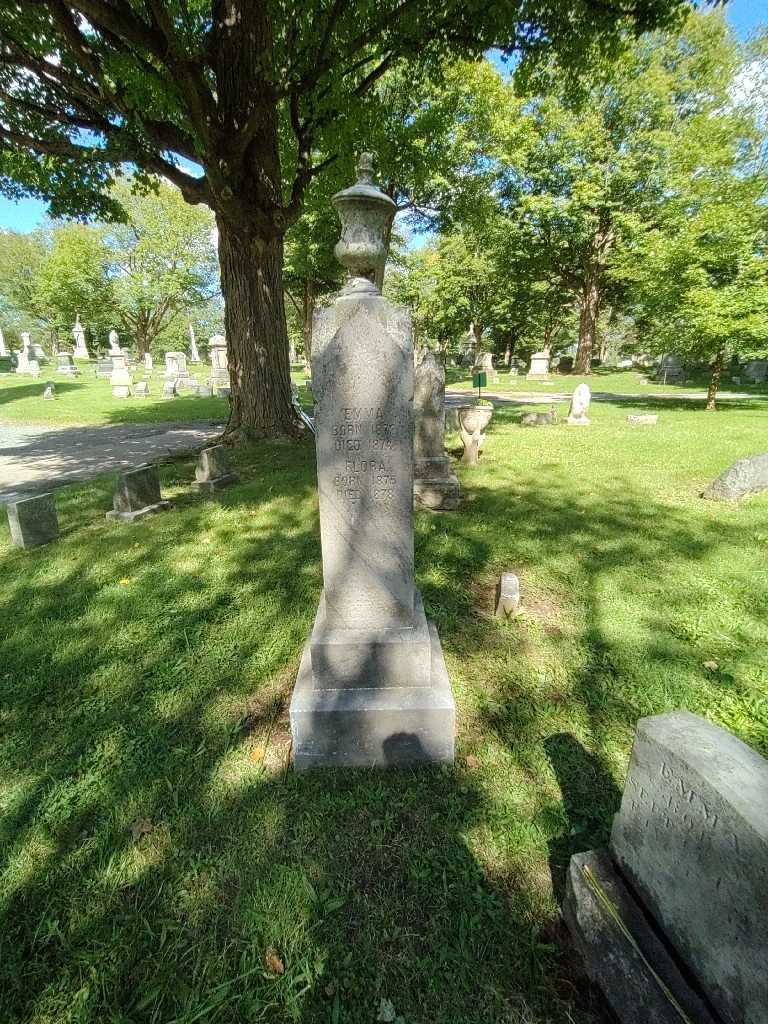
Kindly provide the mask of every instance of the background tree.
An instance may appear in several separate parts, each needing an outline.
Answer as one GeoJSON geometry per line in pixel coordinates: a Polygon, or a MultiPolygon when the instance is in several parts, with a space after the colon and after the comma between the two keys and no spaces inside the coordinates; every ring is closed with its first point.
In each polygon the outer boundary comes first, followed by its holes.
{"type": "MultiPolygon", "coordinates": [[[[214,218],[206,208],[187,205],[176,187],[159,181],[151,191],[134,192],[128,182],[115,186],[111,195],[126,212],[127,222],[104,228],[104,239],[108,255],[116,312],[122,326],[135,340],[139,356],[149,352],[155,341],[179,318],[183,319],[182,334],[187,332],[189,322],[219,291],[217,258],[214,243],[214,218]]],[[[185,349],[190,341],[187,333],[185,349]]]]}
{"type": "Polygon", "coordinates": [[[763,97],[749,86],[764,83],[767,67],[763,56],[759,67],[752,49],[740,54],[734,42],[726,37],[698,90],[699,100],[671,143],[668,188],[655,220],[645,226],[616,269],[626,284],[644,347],[710,365],[711,372],[706,409],[714,409],[723,367],[730,356],[762,355],[768,352],[768,174],[763,97]]]}
{"type": "Polygon", "coordinates": [[[216,214],[233,394],[230,430],[262,435],[293,432],[282,281],[282,252],[284,231],[300,215],[305,188],[335,155],[333,128],[350,116],[357,102],[387,71],[402,61],[421,66],[440,62],[448,50],[478,54],[493,44],[516,49],[528,59],[551,47],[560,51],[567,66],[583,65],[595,47],[612,45],[620,31],[674,21],[689,5],[683,0],[645,0],[622,8],[592,0],[556,0],[546,5],[528,0],[489,5],[486,0],[304,0],[238,1],[46,0],[40,3],[5,5],[0,9],[0,138],[5,144],[0,157],[0,183],[17,195],[20,189],[50,199],[54,213],[121,214],[106,188],[126,160],[145,172],[163,175],[179,187],[189,203],[207,203],[216,214]],[[293,136],[293,151],[281,160],[280,125],[293,136]]]}

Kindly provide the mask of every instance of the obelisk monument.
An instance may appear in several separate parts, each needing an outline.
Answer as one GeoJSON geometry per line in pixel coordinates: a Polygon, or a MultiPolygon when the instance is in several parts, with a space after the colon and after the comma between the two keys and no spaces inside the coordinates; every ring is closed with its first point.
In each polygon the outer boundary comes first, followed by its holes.
{"type": "Polygon", "coordinates": [[[421,598],[414,584],[413,510],[413,338],[408,311],[389,305],[373,282],[386,257],[385,233],[396,206],[374,183],[370,156],[362,155],[357,183],[332,199],[342,222],[342,236],[334,251],[351,275],[332,307],[318,311],[313,331],[312,365],[324,588],[311,634],[305,648],[290,710],[296,768],[452,762],[454,749],[455,707],[436,628],[427,622],[421,598]]]}

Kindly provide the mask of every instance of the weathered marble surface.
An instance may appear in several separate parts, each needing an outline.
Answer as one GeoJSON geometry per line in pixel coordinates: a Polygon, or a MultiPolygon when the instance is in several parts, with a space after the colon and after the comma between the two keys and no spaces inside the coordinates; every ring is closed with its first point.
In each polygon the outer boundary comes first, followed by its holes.
{"type": "Polygon", "coordinates": [[[762,454],[748,457],[738,460],[703,491],[702,497],[712,500],[726,501],[739,499],[753,493],[768,489],[768,454],[762,454]]]}
{"type": "Polygon", "coordinates": [[[400,329],[385,299],[371,295],[340,300],[335,308],[338,329],[325,344],[314,343],[312,357],[318,479],[326,614],[329,628],[379,628],[411,625],[414,611],[413,556],[413,374],[411,334],[400,329]]]}
{"type": "Polygon", "coordinates": [[[768,762],[730,733],[689,712],[681,711],[639,720],[620,812],[615,816],[611,839],[612,856],[676,951],[694,975],[721,1016],[731,1024],[765,1024],[768,1007],[768,798],[768,762]]]}
{"type": "Polygon", "coordinates": [[[59,537],[59,527],[54,495],[49,492],[6,504],[11,538],[14,545],[21,548],[38,547],[59,537]]]}
{"type": "Polygon", "coordinates": [[[113,496],[113,510],[106,513],[106,518],[126,522],[131,522],[150,513],[170,508],[170,503],[161,498],[158,468],[153,465],[147,465],[119,474],[113,496]]]}
{"type": "Polygon", "coordinates": [[[290,708],[291,725],[294,741],[294,765],[297,770],[324,767],[346,767],[391,766],[424,762],[453,763],[456,722],[455,705],[438,635],[435,626],[430,624],[431,657],[430,686],[411,686],[405,677],[399,687],[358,687],[318,690],[314,685],[309,642],[305,647],[290,708]]]}

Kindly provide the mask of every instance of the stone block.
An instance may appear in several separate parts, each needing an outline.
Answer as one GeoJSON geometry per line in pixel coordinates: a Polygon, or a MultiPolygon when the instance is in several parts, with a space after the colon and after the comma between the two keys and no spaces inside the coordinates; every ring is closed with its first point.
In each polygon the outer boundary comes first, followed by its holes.
{"type": "Polygon", "coordinates": [[[762,454],[739,459],[702,492],[702,498],[722,501],[737,500],[750,494],[755,493],[768,489],[768,454],[762,454]]]}
{"type": "Polygon", "coordinates": [[[228,449],[223,445],[217,445],[203,450],[200,454],[195,473],[197,487],[202,490],[215,491],[228,486],[238,481],[239,477],[231,469],[228,449]]]}
{"type": "Polygon", "coordinates": [[[431,646],[427,622],[420,594],[416,590],[412,625],[403,625],[335,628],[329,618],[325,594],[321,596],[310,640],[311,660],[315,689],[342,689],[352,687],[375,688],[430,685],[431,646]]]}
{"type": "Polygon", "coordinates": [[[19,548],[29,548],[43,545],[59,537],[59,527],[54,495],[50,492],[13,502],[7,504],[7,511],[12,543],[19,548]]]}
{"type": "Polygon", "coordinates": [[[136,383],[134,389],[134,395],[138,398],[146,398],[150,397],[150,387],[147,381],[142,380],[136,383]]]}
{"type": "Polygon", "coordinates": [[[324,690],[315,688],[312,676],[312,661],[309,641],[305,647],[290,707],[295,769],[300,770],[322,767],[379,767],[429,762],[450,764],[454,761],[455,706],[439,639],[435,627],[430,624],[431,669],[430,686],[412,686],[324,690]]]}
{"type": "Polygon", "coordinates": [[[516,615],[519,610],[521,601],[519,579],[514,573],[508,572],[502,574],[497,590],[495,616],[499,618],[516,615]]]}
{"type": "Polygon", "coordinates": [[[164,382],[163,386],[162,395],[162,399],[172,399],[176,397],[176,380],[169,380],[164,382]]]}
{"type": "Polygon", "coordinates": [[[575,947],[583,958],[588,975],[601,990],[621,1024],[686,1024],[716,1024],[715,1020],[698,995],[690,987],[666,947],[649,922],[644,912],[616,870],[606,849],[573,855],[567,874],[563,915],[575,947]],[[680,1016],[678,1006],[687,1017],[680,1016]]]}
{"type": "Polygon", "coordinates": [[[681,711],[639,720],[620,811],[614,820],[611,838],[611,856],[722,1018],[730,1024],[766,1024],[768,1011],[768,762],[730,733],[689,712],[681,711]]]}
{"type": "Polygon", "coordinates": [[[632,426],[645,426],[656,425],[658,421],[658,415],[654,414],[646,414],[642,415],[627,415],[627,423],[632,426]]]}
{"type": "Polygon", "coordinates": [[[118,476],[116,488],[113,497],[113,510],[106,513],[106,519],[124,522],[132,522],[149,514],[170,508],[170,502],[162,499],[160,489],[159,476],[157,466],[146,465],[136,469],[127,471],[118,476]]]}
{"type": "Polygon", "coordinates": [[[449,474],[439,479],[430,478],[424,479],[414,479],[414,498],[418,504],[433,511],[441,510],[445,511],[458,509],[461,501],[461,487],[457,478],[453,474],[449,474]]]}

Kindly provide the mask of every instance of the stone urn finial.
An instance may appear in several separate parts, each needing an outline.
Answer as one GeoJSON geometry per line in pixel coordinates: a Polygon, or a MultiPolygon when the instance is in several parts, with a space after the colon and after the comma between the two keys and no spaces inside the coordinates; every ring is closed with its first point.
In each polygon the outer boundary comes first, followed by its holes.
{"type": "Polygon", "coordinates": [[[334,250],[336,257],[349,270],[350,278],[342,294],[363,293],[380,294],[374,282],[377,270],[382,269],[386,259],[388,246],[386,234],[396,209],[396,203],[376,186],[374,179],[372,155],[368,153],[362,153],[358,165],[358,180],[353,186],[337,193],[332,200],[342,224],[341,237],[334,250]]]}

